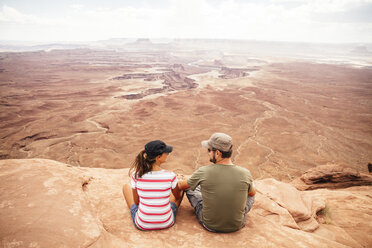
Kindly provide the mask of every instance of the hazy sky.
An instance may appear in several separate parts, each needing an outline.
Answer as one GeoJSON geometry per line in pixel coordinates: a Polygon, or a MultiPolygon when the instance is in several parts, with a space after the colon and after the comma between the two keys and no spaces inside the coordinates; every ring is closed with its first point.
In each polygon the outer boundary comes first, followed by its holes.
{"type": "Polygon", "coordinates": [[[262,40],[287,41],[327,42],[372,42],[372,0],[220,0],[107,0],[103,1],[93,0],[0,0],[0,40],[55,41],[78,41],[99,40],[113,38],[208,38],[262,40]]]}

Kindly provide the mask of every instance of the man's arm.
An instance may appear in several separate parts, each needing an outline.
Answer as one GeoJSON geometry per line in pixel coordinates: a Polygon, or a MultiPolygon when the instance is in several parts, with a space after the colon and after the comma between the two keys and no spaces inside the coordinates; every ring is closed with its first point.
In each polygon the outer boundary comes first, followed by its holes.
{"type": "Polygon", "coordinates": [[[191,176],[186,176],[182,174],[177,174],[178,180],[178,187],[180,191],[183,190],[190,188],[190,186],[189,186],[187,181],[190,177],[191,176]]]}
{"type": "Polygon", "coordinates": [[[188,184],[187,179],[185,180],[179,180],[178,183],[178,187],[180,190],[184,190],[190,188],[190,186],[188,184]]]}

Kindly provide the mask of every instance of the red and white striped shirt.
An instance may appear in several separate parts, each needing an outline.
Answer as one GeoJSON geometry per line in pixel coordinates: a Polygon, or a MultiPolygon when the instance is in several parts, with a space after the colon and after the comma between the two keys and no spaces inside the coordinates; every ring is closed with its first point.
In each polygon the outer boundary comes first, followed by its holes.
{"type": "Polygon", "coordinates": [[[140,178],[135,178],[134,173],[131,178],[131,187],[137,190],[139,197],[139,205],[135,220],[138,227],[144,230],[152,230],[168,228],[173,225],[175,219],[170,206],[170,200],[171,190],[177,186],[177,178],[174,172],[164,170],[159,171],[152,171],[145,174],[140,178]]]}

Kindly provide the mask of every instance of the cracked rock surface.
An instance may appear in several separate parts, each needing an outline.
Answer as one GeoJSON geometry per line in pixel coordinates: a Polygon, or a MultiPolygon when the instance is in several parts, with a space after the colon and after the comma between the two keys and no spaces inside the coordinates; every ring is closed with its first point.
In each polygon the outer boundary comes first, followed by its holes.
{"type": "Polygon", "coordinates": [[[182,203],[174,226],[166,230],[143,232],[134,227],[121,191],[122,185],[129,181],[127,169],[82,168],[72,166],[51,160],[39,159],[22,159],[18,160],[0,160],[0,213],[1,217],[0,234],[0,246],[5,247],[276,247],[371,247],[372,238],[364,234],[371,232],[372,201],[371,186],[361,186],[338,190],[321,189],[310,191],[299,191],[291,185],[272,179],[256,180],[257,194],[255,203],[247,218],[246,227],[235,233],[223,234],[210,233],[199,225],[186,197],[182,203]],[[326,205],[331,216],[327,224],[322,221],[319,211],[324,210],[326,205]]]}

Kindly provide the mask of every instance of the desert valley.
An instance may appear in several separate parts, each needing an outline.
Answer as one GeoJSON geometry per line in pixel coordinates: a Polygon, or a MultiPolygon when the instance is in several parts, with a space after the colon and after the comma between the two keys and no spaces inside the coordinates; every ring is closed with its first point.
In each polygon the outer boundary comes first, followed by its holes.
{"type": "MultiPolygon", "coordinates": [[[[47,245],[85,247],[94,244],[98,247],[139,247],[139,239],[144,239],[144,245],[173,246],[163,242],[170,232],[177,247],[213,247],[224,244],[234,247],[249,247],[244,235],[255,234],[258,238],[251,243],[260,247],[371,247],[372,239],[368,235],[372,230],[372,208],[371,179],[367,164],[372,162],[372,66],[371,53],[358,47],[318,46],[250,43],[239,41],[178,40],[167,43],[154,43],[146,38],[121,44],[118,40],[100,47],[84,47],[5,52],[0,52],[0,146],[2,193],[1,244],[5,247],[43,247],[47,245]],[[134,158],[148,140],[160,139],[173,146],[174,150],[164,167],[177,173],[189,175],[198,168],[209,163],[207,154],[199,143],[215,132],[225,132],[233,137],[233,159],[235,163],[250,170],[259,187],[259,193],[286,208],[294,219],[292,224],[275,225],[276,217],[269,223],[264,216],[283,216],[280,211],[270,213],[269,203],[259,197],[257,205],[248,221],[246,229],[235,234],[214,236],[201,228],[193,217],[186,198],[182,204],[179,219],[174,229],[151,233],[146,237],[131,225],[130,218],[121,194],[121,186],[127,179],[128,170],[134,158]],[[32,200],[26,196],[41,190],[49,172],[69,186],[83,182],[76,190],[80,190],[76,201],[83,201],[74,210],[89,208],[96,227],[65,242],[45,239],[44,245],[26,234],[23,242],[16,226],[12,230],[4,220],[24,222],[24,218],[13,210],[28,203],[18,211],[25,212],[32,200]],[[267,185],[289,185],[310,169],[335,165],[352,170],[354,176],[349,177],[350,182],[362,175],[366,178],[364,182],[347,185],[357,187],[336,190],[324,189],[302,192],[313,199],[324,198],[321,210],[326,204],[333,212],[333,223],[326,223],[318,218],[305,228],[289,209],[292,203],[285,206],[266,189],[267,185]],[[30,190],[19,188],[24,195],[10,190],[18,184],[15,176],[29,172],[30,190]],[[68,165],[62,172],[45,169],[48,165],[60,168],[62,163],[68,165]],[[353,206],[341,196],[346,195],[359,206],[353,206]],[[293,240],[305,242],[291,246],[293,240]],[[38,166],[43,168],[38,179],[38,166]],[[191,242],[186,235],[194,235],[191,242]],[[27,161],[36,166],[32,169],[27,161]],[[189,232],[186,225],[193,226],[189,232]],[[22,197],[27,200],[16,202],[22,197]]],[[[68,199],[62,185],[53,196],[62,201],[68,199]]],[[[48,225],[65,225],[60,216],[48,225]]],[[[41,209],[37,220],[47,217],[41,209]]],[[[319,213],[310,207],[310,217],[319,213]]],[[[72,218],[80,218],[79,214],[70,211],[72,218]]],[[[327,176],[317,183],[327,183],[327,176]]],[[[34,221],[25,221],[37,225],[36,216],[34,221]]],[[[56,180],[49,185],[57,187],[56,180]]],[[[68,232],[75,232],[71,226],[68,232]]]]}

